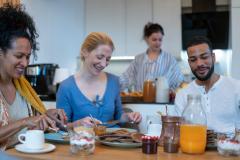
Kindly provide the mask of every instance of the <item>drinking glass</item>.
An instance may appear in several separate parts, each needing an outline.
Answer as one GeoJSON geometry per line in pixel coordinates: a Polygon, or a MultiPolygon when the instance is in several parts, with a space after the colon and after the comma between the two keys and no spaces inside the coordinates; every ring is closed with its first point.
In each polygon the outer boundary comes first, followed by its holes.
{"type": "Polygon", "coordinates": [[[70,152],[73,154],[79,155],[83,156],[88,155],[93,153],[95,148],[95,135],[93,130],[94,129],[89,127],[83,126],[79,126],[79,127],[72,129],[74,130],[69,130],[70,140],[70,152]]]}
{"type": "Polygon", "coordinates": [[[240,143],[240,121],[236,121],[235,124],[235,140],[238,140],[240,143]]]}

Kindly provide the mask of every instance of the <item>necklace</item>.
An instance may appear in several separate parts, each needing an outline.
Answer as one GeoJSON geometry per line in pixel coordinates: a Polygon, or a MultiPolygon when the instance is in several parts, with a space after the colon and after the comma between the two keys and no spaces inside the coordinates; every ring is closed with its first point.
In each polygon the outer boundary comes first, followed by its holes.
{"type": "Polygon", "coordinates": [[[14,85],[4,86],[4,88],[1,84],[0,87],[0,91],[2,94],[2,95],[6,101],[7,103],[11,105],[14,101],[16,96],[16,87],[15,89],[14,85]]]}

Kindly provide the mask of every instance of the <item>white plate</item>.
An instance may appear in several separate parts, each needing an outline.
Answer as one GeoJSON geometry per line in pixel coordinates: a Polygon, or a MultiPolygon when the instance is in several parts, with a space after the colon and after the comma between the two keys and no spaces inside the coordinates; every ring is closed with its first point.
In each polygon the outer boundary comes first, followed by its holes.
{"type": "Polygon", "coordinates": [[[142,146],[142,143],[127,143],[113,142],[109,142],[101,140],[99,140],[99,142],[105,145],[114,147],[127,148],[137,148],[142,146]]]}
{"type": "Polygon", "coordinates": [[[106,131],[109,132],[114,132],[114,131],[123,129],[128,131],[131,132],[137,132],[137,130],[128,128],[107,128],[106,131]]]}
{"type": "MultiPolygon", "coordinates": [[[[130,143],[132,142],[127,143],[127,142],[125,143],[121,142],[123,143],[117,142],[110,142],[102,140],[101,141],[98,137],[97,140],[98,141],[102,144],[109,146],[115,147],[126,148],[134,148],[141,147],[142,145],[142,143],[130,143]]],[[[107,132],[112,132],[117,130],[124,129],[130,132],[136,132],[136,130],[135,129],[123,128],[107,128],[107,132]]]]}
{"type": "Polygon", "coordinates": [[[35,150],[27,148],[25,145],[26,144],[19,144],[15,146],[15,149],[18,151],[26,153],[44,153],[52,151],[56,148],[56,146],[52,144],[46,143],[44,144],[44,148],[39,150],[35,150]]]}

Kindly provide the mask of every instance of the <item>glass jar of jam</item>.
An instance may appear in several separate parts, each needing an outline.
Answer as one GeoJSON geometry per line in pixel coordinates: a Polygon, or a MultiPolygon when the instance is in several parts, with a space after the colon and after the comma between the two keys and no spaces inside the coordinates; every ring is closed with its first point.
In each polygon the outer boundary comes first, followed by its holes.
{"type": "Polygon", "coordinates": [[[146,80],[145,82],[144,80],[143,91],[143,100],[144,102],[148,102],[152,103],[155,102],[156,96],[156,86],[154,81],[150,80],[146,80]]]}
{"type": "Polygon", "coordinates": [[[142,139],[142,152],[146,154],[155,154],[157,153],[158,143],[159,137],[157,136],[143,136],[142,139]]]}

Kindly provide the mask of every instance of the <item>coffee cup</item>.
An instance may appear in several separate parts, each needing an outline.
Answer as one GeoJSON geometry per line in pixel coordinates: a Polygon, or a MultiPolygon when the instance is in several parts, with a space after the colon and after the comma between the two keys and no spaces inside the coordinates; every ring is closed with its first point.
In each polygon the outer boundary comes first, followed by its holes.
{"type": "Polygon", "coordinates": [[[161,120],[159,116],[157,115],[148,115],[147,118],[147,135],[152,136],[160,136],[162,127],[161,120]]]}
{"type": "Polygon", "coordinates": [[[159,136],[160,137],[162,126],[161,124],[149,124],[148,127],[147,131],[147,135],[152,136],[159,136]]]}
{"type": "Polygon", "coordinates": [[[39,150],[44,148],[45,139],[44,138],[44,132],[41,130],[29,130],[27,131],[26,132],[26,133],[21,134],[18,136],[18,140],[26,146],[26,148],[35,150],[39,150]]]}

